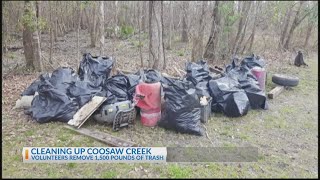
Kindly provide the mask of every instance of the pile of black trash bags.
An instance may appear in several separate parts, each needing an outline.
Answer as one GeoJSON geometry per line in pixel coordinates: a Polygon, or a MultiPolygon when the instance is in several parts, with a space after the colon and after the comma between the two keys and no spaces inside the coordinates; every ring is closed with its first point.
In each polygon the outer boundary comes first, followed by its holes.
{"type": "Polygon", "coordinates": [[[164,77],[157,71],[152,69],[144,70],[140,70],[136,73],[127,75],[123,74],[119,74],[109,77],[115,61],[110,57],[95,57],[88,53],[84,54],[77,73],[73,69],[66,67],[62,67],[57,69],[50,74],[43,74],[28,87],[21,95],[34,95],[36,91],[39,94],[34,97],[30,110],[25,111],[30,115],[39,123],[46,123],[52,121],[58,121],[67,122],[72,119],[74,114],[95,95],[107,97],[103,105],[129,100],[133,101],[136,86],[141,82],[150,83],[161,82],[165,102],[161,118],[158,124],[161,127],[174,130],[178,132],[199,135],[203,135],[203,129],[200,122],[201,111],[200,96],[212,97],[211,110],[216,113],[220,112],[229,117],[237,117],[246,115],[249,109],[267,109],[266,94],[258,87],[258,81],[250,71],[254,66],[265,67],[264,61],[253,55],[242,60],[238,65],[235,58],[231,64],[227,66],[221,78],[216,78],[212,77],[206,62],[202,60],[195,63],[190,62],[186,64],[186,76],[179,79],[164,77]]]}
{"type": "Polygon", "coordinates": [[[240,64],[237,64],[237,59],[233,59],[232,63],[226,67],[222,77],[217,79],[210,75],[207,63],[201,60],[195,63],[190,62],[186,64],[186,76],[181,80],[176,80],[167,78],[163,78],[162,82],[165,102],[165,109],[160,120],[159,125],[167,129],[173,129],[179,132],[199,135],[203,135],[203,129],[200,122],[200,118],[201,106],[199,102],[201,96],[212,97],[211,110],[216,113],[220,112],[229,117],[238,117],[246,115],[249,109],[268,109],[267,101],[265,92],[260,89],[256,77],[251,73],[251,69],[256,66],[263,68],[265,65],[264,60],[253,55],[243,59],[240,64]]]}
{"type": "Polygon", "coordinates": [[[85,104],[91,100],[94,95],[109,97],[105,104],[109,104],[120,101],[132,100],[135,87],[139,82],[140,77],[136,75],[128,75],[128,76],[120,74],[110,77],[109,78],[114,62],[114,60],[110,57],[94,57],[88,53],[84,54],[77,73],[72,69],[68,67],[62,67],[55,70],[50,74],[43,74],[28,87],[21,95],[33,95],[38,91],[31,104],[31,108],[25,112],[32,116],[38,123],[46,123],[52,121],[58,121],[67,122],[72,119],[74,114],[85,104]]]}

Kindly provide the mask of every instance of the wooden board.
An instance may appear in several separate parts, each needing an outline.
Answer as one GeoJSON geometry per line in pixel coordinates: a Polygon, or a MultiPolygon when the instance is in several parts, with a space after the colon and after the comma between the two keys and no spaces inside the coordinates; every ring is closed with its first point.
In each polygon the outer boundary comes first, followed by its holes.
{"type": "Polygon", "coordinates": [[[91,100],[80,108],[73,117],[68,123],[69,125],[78,126],[79,129],[94,112],[106,99],[106,97],[94,96],[91,100]]]}
{"type": "MultiPolygon", "coordinates": [[[[125,74],[134,74],[135,72],[127,70],[119,69],[117,69],[117,71],[122,73],[125,74]]],[[[161,73],[162,76],[168,77],[174,79],[180,79],[180,77],[177,77],[169,75],[165,73],[161,73]]],[[[179,71],[179,69],[176,70],[179,71]]]]}
{"type": "Polygon", "coordinates": [[[113,136],[109,134],[98,131],[91,130],[84,128],[78,129],[74,127],[68,126],[70,125],[65,125],[64,127],[71,130],[79,133],[90,137],[95,139],[110,146],[115,147],[139,147],[139,145],[135,143],[113,136]]]}
{"type": "Polygon", "coordinates": [[[268,97],[271,99],[273,99],[277,96],[284,90],[284,86],[278,86],[273,89],[268,93],[268,97]]]}

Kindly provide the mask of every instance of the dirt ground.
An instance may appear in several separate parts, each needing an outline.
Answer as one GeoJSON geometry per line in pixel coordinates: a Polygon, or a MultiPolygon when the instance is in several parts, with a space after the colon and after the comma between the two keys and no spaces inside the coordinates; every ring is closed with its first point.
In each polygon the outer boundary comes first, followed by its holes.
{"type": "MultiPolygon", "coordinates": [[[[241,163],[175,163],[153,164],[142,163],[136,164],[88,164],[67,163],[63,164],[23,164],[21,155],[23,147],[60,146],[78,147],[83,146],[106,146],[92,139],[63,128],[64,123],[56,122],[39,124],[21,111],[12,110],[20,94],[39,74],[35,73],[26,75],[17,73],[13,73],[2,79],[2,167],[3,177],[10,178],[41,178],[49,177],[53,178],[74,177],[103,178],[135,178],[154,177],[163,178],[167,177],[174,178],[226,177],[247,178],[269,177],[288,178],[318,177],[318,54],[313,54],[305,59],[309,67],[299,68],[289,64],[289,59],[294,55],[288,54],[283,54],[283,58],[271,55],[266,57],[268,71],[267,92],[276,86],[271,82],[271,75],[275,73],[283,73],[295,75],[301,79],[298,86],[283,92],[276,99],[268,100],[269,110],[250,110],[246,116],[238,118],[228,118],[220,114],[215,114],[205,126],[210,139],[205,136],[200,137],[192,135],[176,133],[159,127],[151,128],[143,127],[138,118],[135,126],[130,129],[125,128],[117,132],[112,132],[111,127],[97,124],[93,120],[89,120],[83,127],[100,130],[138,143],[143,146],[190,147],[236,147],[253,146],[259,149],[259,162],[241,163]]],[[[140,64],[140,58],[136,38],[131,38],[127,40],[118,41],[107,38],[106,50],[107,54],[116,57],[120,68],[132,70],[136,70],[140,64]]],[[[54,50],[55,66],[59,66],[58,61],[64,65],[68,65],[75,68],[77,64],[76,40],[73,33],[60,38],[54,50]]],[[[190,48],[183,44],[176,42],[173,50],[167,51],[168,67],[165,72],[174,74],[172,67],[176,65],[183,69],[183,65],[190,57],[190,48]]],[[[7,53],[3,58],[2,64],[3,72],[6,72],[17,63],[24,64],[23,49],[7,53]]],[[[82,36],[81,41],[81,48],[95,55],[99,48],[88,48],[90,41],[89,36],[82,36]]],[[[47,37],[43,35],[43,53],[46,58],[49,51],[47,37]]],[[[146,38],[144,42],[144,59],[146,60],[148,51],[146,38]]],[[[16,43],[15,46],[21,46],[21,43],[16,43]]]]}

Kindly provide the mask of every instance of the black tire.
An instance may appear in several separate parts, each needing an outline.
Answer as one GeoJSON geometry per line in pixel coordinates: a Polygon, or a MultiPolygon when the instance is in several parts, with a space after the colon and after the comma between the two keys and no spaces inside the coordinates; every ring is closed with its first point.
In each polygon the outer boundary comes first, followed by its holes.
{"type": "Polygon", "coordinates": [[[292,86],[290,87],[297,86],[299,83],[299,78],[294,76],[282,74],[274,74],[272,77],[272,82],[274,82],[276,84],[283,86],[292,86]]]}

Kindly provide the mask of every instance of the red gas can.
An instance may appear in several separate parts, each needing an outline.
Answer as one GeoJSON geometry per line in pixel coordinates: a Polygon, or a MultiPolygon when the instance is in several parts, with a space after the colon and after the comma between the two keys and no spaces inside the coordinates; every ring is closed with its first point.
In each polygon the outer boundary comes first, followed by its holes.
{"type": "Polygon", "coordinates": [[[150,84],[141,82],[141,83],[136,86],[136,94],[135,99],[137,102],[136,106],[140,107],[141,109],[140,113],[141,117],[141,123],[146,126],[154,126],[156,125],[158,120],[160,120],[161,116],[161,99],[160,94],[161,90],[161,86],[160,82],[150,84]]]}

